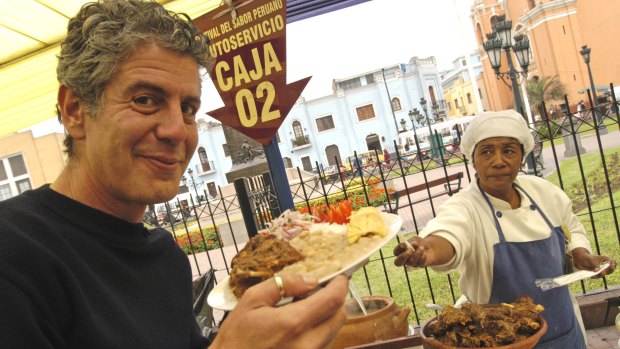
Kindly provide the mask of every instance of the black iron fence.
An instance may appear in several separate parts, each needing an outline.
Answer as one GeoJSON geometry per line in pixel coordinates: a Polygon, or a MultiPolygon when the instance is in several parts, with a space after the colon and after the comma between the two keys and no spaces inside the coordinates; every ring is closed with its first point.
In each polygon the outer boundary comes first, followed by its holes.
{"type": "MultiPolygon", "coordinates": [[[[530,124],[532,132],[538,143],[533,155],[532,168],[524,168],[523,172],[546,177],[562,188],[573,200],[574,208],[587,230],[595,253],[606,255],[620,261],[620,233],[617,202],[620,198],[620,140],[618,102],[612,91],[610,101],[597,107],[577,110],[577,104],[571,106],[567,99],[561,114],[552,116],[544,112],[540,119],[530,124]]],[[[316,206],[332,204],[341,200],[349,200],[353,207],[374,206],[389,212],[396,212],[403,220],[403,231],[410,236],[417,234],[436,213],[436,208],[454,192],[469,184],[474,179],[474,172],[456,142],[451,146],[440,149],[423,151],[416,139],[416,149],[405,154],[395,151],[386,162],[377,153],[373,161],[357,167],[339,166],[336,172],[324,173],[317,162],[315,172],[307,172],[297,168],[297,178],[292,182],[291,191],[297,210],[310,211],[316,206]]],[[[213,268],[218,282],[230,273],[230,261],[251,235],[280,213],[271,185],[271,180],[267,174],[256,178],[240,180],[235,184],[236,193],[224,197],[222,190],[217,198],[199,204],[191,202],[181,210],[166,205],[166,219],[150,217],[149,224],[162,225],[168,228],[188,255],[195,277],[213,268]]],[[[424,306],[429,303],[444,305],[454,303],[460,296],[457,273],[438,274],[426,269],[410,271],[393,266],[392,248],[397,242],[392,241],[369,260],[365,266],[354,274],[353,279],[362,294],[379,294],[392,296],[398,304],[411,307],[410,322],[420,324],[437,314],[424,306]]],[[[574,293],[586,293],[620,285],[619,272],[605,278],[583,282],[572,287],[574,293]]],[[[393,149],[400,149],[395,143],[393,149]]]]}

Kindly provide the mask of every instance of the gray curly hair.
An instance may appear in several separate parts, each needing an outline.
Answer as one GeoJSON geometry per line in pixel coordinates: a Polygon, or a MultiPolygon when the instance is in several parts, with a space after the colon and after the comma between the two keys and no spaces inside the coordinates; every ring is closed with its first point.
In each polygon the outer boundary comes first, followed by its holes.
{"type": "MultiPolygon", "coordinates": [[[[61,84],[70,88],[85,106],[86,113],[91,117],[96,117],[103,103],[103,93],[105,86],[116,73],[120,65],[133,54],[138,45],[144,43],[153,43],[181,54],[195,58],[198,64],[208,69],[212,61],[209,51],[209,39],[194,25],[186,14],[178,14],[167,10],[157,2],[137,0],[99,0],[99,2],[87,3],[80,10],[78,14],[69,21],[66,39],[62,40],[56,77],[61,84]]],[[[65,151],[70,158],[73,154],[73,138],[67,134],[64,141],[65,151]]],[[[57,104],[56,109],[59,120],[62,122],[60,109],[57,104]]]]}

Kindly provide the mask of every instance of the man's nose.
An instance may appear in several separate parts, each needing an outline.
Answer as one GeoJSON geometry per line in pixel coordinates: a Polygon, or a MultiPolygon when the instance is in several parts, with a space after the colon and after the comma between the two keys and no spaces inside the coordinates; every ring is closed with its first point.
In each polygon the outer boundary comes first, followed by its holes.
{"type": "Polygon", "coordinates": [[[161,116],[161,119],[157,128],[156,133],[158,138],[166,140],[172,143],[180,143],[186,138],[187,134],[186,124],[184,118],[183,113],[180,106],[168,108],[161,116]]]}

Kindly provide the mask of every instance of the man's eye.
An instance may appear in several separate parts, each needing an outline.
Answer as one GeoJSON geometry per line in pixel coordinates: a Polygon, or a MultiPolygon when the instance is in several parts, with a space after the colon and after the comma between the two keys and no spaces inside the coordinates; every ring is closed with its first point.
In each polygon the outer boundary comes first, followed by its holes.
{"type": "Polygon", "coordinates": [[[197,111],[197,107],[189,103],[184,103],[181,105],[181,109],[184,115],[194,118],[198,110],[197,111]]]}
{"type": "Polygon", "coordinates": [[[136,104],[148,106],[149,105],[154,105],[155,103],[155,99],[149,96],[140,96],[133,99],[136,104]]]}

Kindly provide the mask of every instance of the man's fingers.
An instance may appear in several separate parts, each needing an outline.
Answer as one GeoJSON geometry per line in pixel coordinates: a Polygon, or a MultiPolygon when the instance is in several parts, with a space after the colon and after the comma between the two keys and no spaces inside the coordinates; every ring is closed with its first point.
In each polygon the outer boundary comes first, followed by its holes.
{"type": "Polygon", "coordinates": [[[273,306],[279,302],[282,298],[288,297],[301,296],[315,289],[318,285],[318,281],[315,277],[308,275],[303,276],[295,274],[284,273],[279,275],[281,282],[280,286],[274,277],[266,280],[248,289],[238,303],[241,305],[248,304],[253,308],[257,308],[263,306],[273,306]],[[282,297],[280,289],[282,289],[285,297],[282,297]]]}

